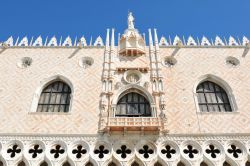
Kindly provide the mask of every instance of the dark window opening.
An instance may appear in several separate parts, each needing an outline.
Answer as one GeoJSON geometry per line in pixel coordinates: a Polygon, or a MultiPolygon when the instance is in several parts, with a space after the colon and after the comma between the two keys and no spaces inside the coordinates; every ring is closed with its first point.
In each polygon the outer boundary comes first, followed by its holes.
{"type": "Polygon", "coordinates": [[[146,98],[143,96],[137,93],[132,92],[125,95],[119,100],[117,105],[116,116],[122,117],[120,116],[131,117],[147,117],[151,116],[150,105],[146,98]]]}
{"type": "Polygon", "coordinates": [[[232,110],[228,96],[224,89],[218,85],[210,81],[205,81],[198,85],[196,92],[198,96],[198,101],[199,107],[201,112],[232,112],[232,110]]]}
{"type": "Polygon", "coordinates": [[[70,101],[71,97],[71,88],[65,83],[61,81],[57,81],[50,84],[46,87],[43,90],[40,97],[38,105],[37,112],[68,112],[69,110],[70,101]]]}

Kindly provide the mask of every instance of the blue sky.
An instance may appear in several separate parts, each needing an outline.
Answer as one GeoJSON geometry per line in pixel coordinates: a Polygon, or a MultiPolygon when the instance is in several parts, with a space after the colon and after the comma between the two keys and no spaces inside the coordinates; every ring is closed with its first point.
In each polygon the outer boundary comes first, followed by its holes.
{"type": "Polygon", "coordinates": [[[231,35],[235,37],[239,36],[241,39],[244,34],[250,39],[250,0],[1,0],[0,7],[0,13],[1,17],[0,26],[0,41],[6,40],[11,35],[15,38],[18,36],[22,37],[27,35],[28,37],[42,35],[43,37],[56,35],[58,38],[61,36],[65,37],[69,35],[72,37],[84,35],[88,41],[92,35],[94,39],[99,35],[105,38],[106,28],[115,28],[117,33],[122,33],[127,26],[127,18],[128,10],[133,12],[135,19],[135,25],[141,33],[147,33],[147,28],[157,28],[159,36],[170,36],[174,37],[176,34],[187,37],[190,35],[201,38],[204,35],[209,38],[213,38],[217,35],[224,36],[227,38],[231,35]]]}

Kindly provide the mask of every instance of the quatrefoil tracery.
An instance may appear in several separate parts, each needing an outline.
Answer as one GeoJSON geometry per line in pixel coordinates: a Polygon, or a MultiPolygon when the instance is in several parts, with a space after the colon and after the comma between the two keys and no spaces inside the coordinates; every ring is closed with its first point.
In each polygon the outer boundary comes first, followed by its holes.
{"type": "Polygon", "coordinates": [[[163,148],[161,151],[162,154],[166,154],[166,156],[168,159],[172,158],[172,155],[176,154],[176,150],[171,147],[170,145],[166,145],[164,150],[163,148]]]}
{"type": "Polygon", "coordinates": [[[233,155],[233,157],[238,158],[239,156],[239,154],[243,153],[241,152],[243,151],[236,146],[235,145],[231,145],[231,148],[227,150],[228,152],[229,153],[233,155]]]}
{"type": "Polygon", "coordinates": [[[14,144],[11,149],[10,147],[7,151],[7,153],[10,153],[10,157],[13,158],[16,156],[16,153],[20,153],[21,151],[21,150],[17,144],[14,144]]]}
{"type": "Polygon", "coordinates": [[[101,146],[100,144],[99,149],[95,149],[94,152],[94,153],[99,155],[98,156],[101,160],[104,156],[104,155],[109,153],[109,151],[110,150],[106,149],[105,148],[102,144],[101,146]]]}
{"type": "Polygon", "coordinates": [[[187,148],[182,151],[190,157],[188,158],[192,158],[190,159],[194,158],[195,153],[196,154],[198,154],[198,150],[196,149],[191,145],[187,145],[187,148]]]}
{"type": "Polygon", "coordinates": [[[215,147],[215,146],[211,144],[210,143],[209,148],[206,149],[205,152],[210,155],[211,155],[212,158],[216,158],[218,154],[219,155],[220,154],[220,150],[215,147]]]}
{"type": "Polygon", "coordinates": [[[37,144],[35,145],[34,145],[33,149],[29,149],[29,153],[32,154],[32,158],[36,158],[38,155],[39,154],[43,152],[43,149],[39,149],[40,146],[37,144]]]}
{"type": "Polygon", "coordinates": [[[124,160],[127,156],[127,154],[131,154],[131,150],[127,148],[127,146],[126,145],[122,145],[121,148],[116,151],[117,154],[121,154],[121,156],[124,160]]]}
{"type": "Polygon", "coordinates": [[[51,149],[50,152],[52,154],[54,154],[54,158],[57,158],[61,155],[59,154],[63,154],[65,151],[66,150],[62,149],[60,145],[56,145],[55,148],[56,149],[51,149]]]}
{"type": "Polygon", "coordinates": [[[78,159],[82,157],[82,155],[86,154],[87,152],[87,150],[83,148],[83,146],[82,145],[78,145],[75,149],[72,150],[72,153],[75,154],[76,154],[76,158],[78,158],[78,159]]]}
{"type": "Polygon", "coordinates": [[[154,153],[153,149],[150,149],[148,145],[144,145],[142,149],[139,149],[139,153],[143,155],[143,157],[147,159],[148,157],[149,159],[149,154],[153,154],[154,153]]]}

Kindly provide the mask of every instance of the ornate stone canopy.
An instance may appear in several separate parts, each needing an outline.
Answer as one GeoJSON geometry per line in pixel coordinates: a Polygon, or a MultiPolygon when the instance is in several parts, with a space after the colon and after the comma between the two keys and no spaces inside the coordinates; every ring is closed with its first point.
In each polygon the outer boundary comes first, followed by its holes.
{"type": "Polygon", "coordinates": [[[134,28],[134,18],[131,12],[128,15],[128,28],[126,29],[119,42],[120,42],[120,47],[119,54],[124,55],[131,56],[135,56],[145,54],[145,45],[146,47],[145,41],[141,34],[140,35],[138,30],[134,28]]]}

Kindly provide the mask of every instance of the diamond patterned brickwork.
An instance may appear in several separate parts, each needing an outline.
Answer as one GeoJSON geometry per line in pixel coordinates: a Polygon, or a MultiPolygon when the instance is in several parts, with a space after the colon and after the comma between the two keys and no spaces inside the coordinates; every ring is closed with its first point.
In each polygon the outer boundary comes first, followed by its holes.
{"type": "MultiPolygon", "coordinates": [[[[101,81],[103,66],[103,62],[104,48],[85,48],[81,49],[75,48],[10,48],[0,52],[1,59],[0,64],[0,119],[1,123],[0,128],[1,133],[62,134],[93,134],[97,133],[99,120],[99,106],[102,82],[101,81]],[[31,113],[31,107],[35,92],[43,81],[55,75],[62,75],[71,81],[74,90],[72,106],[69,113],[65,114],[61,113],[31,113]],[[85,56],[93,57],[94,61],[92,66],[85,69],[79,66],[79,60],[85,56]],[[33,61],[31,66],[27,68],[19,68],[17,64],[22,57],[31,57],[33,61]]],[[[175,48],[161,48],[159,54],[162,61],[165,56],[174,55],[178,63],[174,67],[168,68],[160,64],[162,71],[166,101],[166,106],[167,128],[171,134],[228,133],[250,133],[250,114],[248,110],[250,107],[249,98],[250,94],[249,53],[242,57],[245,48],[224,48],[181,48],[176,51],[175,48]],[[233,91],[237,106],[237,111],[232,113],[201,113],[197,110],[194,98],[194,86],[202,75],[211,74],[220,78],[229,84],[233,91]],[[232,56],[240,59],[240,65],[237,67],[230,67],[225,62],[225,57],[232,56]]],[[[149,55],[148,54],[138,57],[118,57],[115,55],[114,62],[116,67],[150,67],[149,55]]],[[[150,82],[148,90],[152,94],[152,87],[150,81],[150,72],[142,75],[142,83],[138,84],[143,87],[145,82],[150,82]]],[[[115,77],[113,86],[123,78],[115,72],[115,77]]],[[[114,96],[117,92],[114,87],[114,96]]]]}
{"type": "Polygon", "coordinates": [[[233,48],[181,48],[174,55],[175,49],[166,48],[160,50],[160,54],[162,61],[165,56],[175,55],[174,56],[177,60],[177,64],[171,68],[167,68],[162,65],[163,72],[165,93],[166,97],[166,112],[170,133],[183,133],[187,132],[192,133],[250,133],[250,116],[249,109],[250,105],[249,101],[250,91],[250,84],[249,63],[250,63],[249,54],[244,58],[242,56],[245,49],[233,48]],[[236,100],[237,108],[236,112],[228,113],[201,113],[196,106],[194,98],[194,87],[198,82],[201,77],[208,74],[214,75],[227,82],[232,89],[236,100]],[[227,56],[237,57],[240,61],[240,65],[236,67],[231,67],[226,64],[225,60],[227,56]]]}
{"type": "Polygon", "coordinates": [[[85,49],[80,50],[75,54],[73,53],[77,50],[73,48],[53,48],[49,49],[38,48],[34,49],[8,49],[1,54],[1,63],[0,67],[1,75],[0,74],[1,80],[0,85],[1,89],[0,96],[0,112],[1,122],[0,131],[3,133],[47,133],[59,133],[64,134],[69,133],[73,134],[90,133],[96,133],[98,127],[99,101],[99,97],[101,90],[101,85],[100,80],[102,71],[103,55],[104,50],[99,48],[85,49]],[[73,85],[74,90],[72,108],[68,114],[60,113],[30,113],[31,106],[33,97],[36,90],[41,84],[42,81],[55,75],[61,75],[69,79],[73,85]],[[89,56],[94,59],[94,63],[91,67],[86,69],[82,68],[78,65],[78,61],[85,56],[89,56]],[[16,64],[23,57],[30,57],[33,59],[33,63],[30,67],[23,69],[18,68],[16,64]]]}

